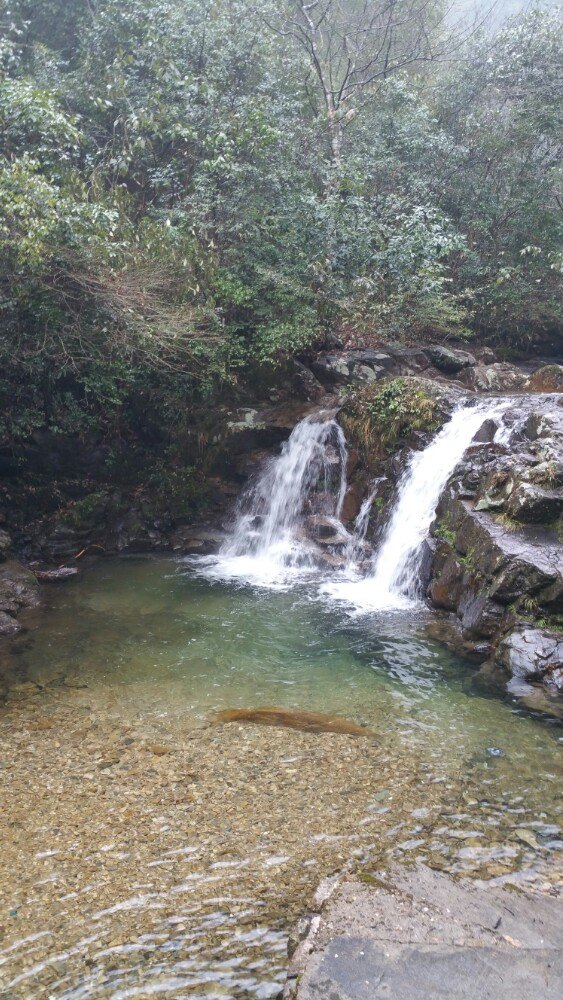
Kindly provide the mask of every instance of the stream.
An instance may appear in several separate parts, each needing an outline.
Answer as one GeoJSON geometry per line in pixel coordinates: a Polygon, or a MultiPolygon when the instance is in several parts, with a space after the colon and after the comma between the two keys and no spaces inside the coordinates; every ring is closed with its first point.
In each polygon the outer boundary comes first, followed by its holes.
{"type": "Polygon", "coordinates": [[[449,873],[556,893],[561,887],[561,728],[511,702],[483,697],[471,688],[471,668],[433,638],[436,618],[416,594],[416,563],[440,490],[486,414],[474,411],[443,430],[409,465],[397,491],[403,526],[393,516],[377,554],[364,549],[369,497],[352,535],[338,523],[345,484],[346,443],[331,416],[300,424],[281,453],[242,499],[234,527],[219,555],[195,559],[141,556],[93,561],[75,584],[50,590],[50,603],[39,627],[19,643],[14,683],[0,718],[0,762],[3,796],[0,883],[3,888],[3,936],[0,952],[1,997],[113,998],[160,996],[267,1000],[279,996],[286,975],[288,934],[321,880],[352,864],[366,873],[392,860],[423,862],[449,873]],[[363,728],[359,735],[216,721],[218,711],[265,706],[335,715],[363,728]],[[305,531],[310,524],[334,532],[337,562],[318,567],[319,546],[305,531]],[[420,504],[421,481],[433,495],[420,504]],[[402,554],[389,566],[389,547],[402,554]]]}

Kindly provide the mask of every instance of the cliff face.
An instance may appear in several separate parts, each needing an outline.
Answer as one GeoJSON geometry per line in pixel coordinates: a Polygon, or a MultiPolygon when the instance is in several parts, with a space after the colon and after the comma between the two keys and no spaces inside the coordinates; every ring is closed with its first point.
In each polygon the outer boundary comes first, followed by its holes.
{"type": "MultiPolygon", "coordinates": [[[[503,421],[509,426],[500,443],[489,443],[469,450],[442,496],[433,528],[434,546],[427,594],[433,606],[455,613],[454,622],[465,648],[484,663],[475,682],[505,688],[524,696],[531,696],[530,682],[541,682],[550,693],[563,690],[563,416],[563,396],[554,394],[550,396],[521,396],[507,412],[503,421]]],[[[482,435],[492,435],[494,428],[483,426],[482,435]]]]}

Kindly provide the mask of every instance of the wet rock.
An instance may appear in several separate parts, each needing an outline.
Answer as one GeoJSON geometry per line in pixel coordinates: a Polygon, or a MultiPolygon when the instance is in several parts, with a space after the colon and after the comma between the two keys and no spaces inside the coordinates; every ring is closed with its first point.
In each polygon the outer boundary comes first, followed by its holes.
{"type": "Polygon", "coordinates": [[[432,580],[429,589],[429,596],[436,607],[451,611],[456,611],[463,592],[465,570],[454,553],[450,552],[438,577],[432,580]]]}
{"type": "Polygon", "coordinates": [[[190,554],[206,555],[216,553],[224,540],[224,533],[215,529],[203,528],[198,529],[189,526],[185,526],[178,529],[172,534],[170,540],[173,551],[181,553],[190,554]]]}
{"type": "Polygon", "coordinates": [[[491,638],[498,634],[506,617],[506,608],[488,599],[485,593],[473,593],[466,591],[462,596],[458,604],[458,613],[460,617],[464,638],[468,639],[491,638]]]}
{"type": "Polygon", "coordinates": [[[563,393],[563,366],[558,364],[554,364],[541,367],[528,379],[524,386],[525,391],[529,392],[548,393],[563,393]]]}
{"type": "Polygon", "coordinates": [[[439,642],[458,655],[471,660],[476,663],[483,663],[491,656],[491,644],[483,641],[474,642],[463,638],[459,621],[451,615],[447,618],[440,618],[429,623],[425,629],[425,634],[431,639],[439,642]]]}
{"type": "Polygon", "coordinates": [[[522,431],[525,437],[534,442],[546,438],[550,438],[556,431],[553,415],[547,413],[535,411],[529,414],[526,419],[523,426],[522,431]]]}
{"type": "Polygon", "coordinates": [[[563,598],[563,565],[561,559],[563,547],[555,541],[536,541],[527,538],[520,533],[508,530],[485,513],[473,511],[464,501],[452,500],[446,507],[452,532],[455,536],[455,548],[466,558],[473,573],[488,589],[489,597],[503,604],[508,604],[523,596],[535,596],[549,604],[558,604],[563,598]]]}
{"type": "Polygon", "coordinates": [[[341,526],[339,522],[334,518],[321,515],[313,515],[306,519],[307,528],[317,541],[326,544],[327,540],[336,536],[342,538],[346,538],[339,530],[341,526]]]}
{"type": "Polygon", "coordinates": [[[267,461],[272,458],[272,452],[266,449],[257,449],[248,453],[241,455],[234,466],[233,470],[237,477],[244,483],[252,477],[258,476],[264,467],[267,461]]]}
{"type": "Polygon", "coordinates": [[[37,581],[33,573],[16,560],[8,560],[0,566],[0,610],[10,615],[16,616],[21,610],[35,606],[39,603],[39,591],[37,581]]]}
{"type": "Polygon", "coordinates": [[[521,482],[512,493],[507,504],[507,510],[511,517],[519,521],[526,522],[544,523],[556,520],[563,512],[563,490],[550,490],[525,482],[521,482]]]}
{"type": "Polygon", "coordinates": [[[274,449],[287,440],[296,424],[308,414],[314,412],[317,408],[308,403],[291,401],[275,406],[255,408],[244,407],[221,415],[210,436],[209,446],[206,453],[205,468],[207,473],[217,472],[222,476],[239,476],[241,457],[262,449],[274,449]]]}
{"type": "Polygon", "coordinates": [[[494,419],[487,419],[482,425],[472,439],[474,443],[489,443],[493,441],[499,425],[494,419]]]}
{"type": "Polygon", "coordinates": [[[20,633],[23,629],[22,625],[11,615],[3,611],[0,611],[0,636],[5,637],[12,637],[20,633]]]}
{"type": "Polygon", "coordinates": [[[351,484],[348,488],[345,495],[341,513],[341,519],[343,523],[347,524],[353,521],[358,515],[362,502],[364,493],[363,484],[358,481],[351,484]]]}
{"type": "Polygon", "coordinates": [[[462,350],[452,349],[436,345],[425,349],[424,352],[433,364],[435,368],[447,374],[456,374],[467,368],[477,366],[477,359],[471,354],[462,350]]]}
{"type": "Polygon", "coordinates": [[[526,625],[520,625],[502,639],[495,653],[495,661],[507,671],[511,678],[526,680],[531,679],[540,680],[563,690],[563,634],[560,634],[526,625]]]}
{"type": "MultiPolygon", "coordinates": [[[[293,955],[283,1000],[373,1000],[385,997],[389,1000],[427,1000],[444,996],[452,1000],[521,1000],[531,996],[551,1000],[559,996],[563,956],[560,944],[560,907],[557,899],[496,887],[485,890],[467,880],[453,879],[419,864],[395,870],[376,870],[343,880],[318,916],[313,919],[308,936],[293,955]]],[[[522,839],[529,846],[534,835],[527,831],[522,839]]],[[[501,865],[499,875],[507,870],[501,865]]],[[[526,828],[518,828],[516,836],[526,828]]]]}

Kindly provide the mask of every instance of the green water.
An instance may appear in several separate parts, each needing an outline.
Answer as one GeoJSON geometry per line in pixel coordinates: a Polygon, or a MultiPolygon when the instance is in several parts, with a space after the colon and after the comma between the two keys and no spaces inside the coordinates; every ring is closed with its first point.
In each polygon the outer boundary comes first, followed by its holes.
{"type": "Polygon", "coordinates": [[[468,665],[425,636],[431,612],[398,612],[354,618],[305,589],[279,593],[234,587],[198,578],[186,564],[163,558],[131,558],[94,563],[77,582],[51,591],[49,612],[16,658],[21,691],[9,705],[1,736],[16,739],[24,721],[28,735],[22,744],[35,761],[47,760],[42,777],[23,758],[12,760],[14,796],[38,796],[45,816],[15,841],[13,865],[30,863],[25,891],[8,888],[26,920],[8,956],[10,996],[141,996],[149,979],[152,992],[167,996],[274,998],[283,980],[285,939],[290,921],[306,904],[312,884],[355,854],[368,866],[374,852],[401,862],[419,858],[438,868],[487,880],[518,881],[556,891],[563,844],[560,830],[561,728],[506,702],[474,694],[468,665]],[[314,736],[246,727],[204,728],[219,709],[266,705],[336,714],[366,726],[380,737],[381,747],[349,737],[314,736]],[[53,850],[49,879],[78,880],[96,855],[96,879],[88,874],[79,909],[84,940],[96,940],[97,951],[88,966],[78,971],[78,955],[84,951],[71,907],[64,927],[58,914],[64,894],[53,894],[38,916],[38,864],[53,850]],[[139,846],[134,865],[129,832],[116,847],[116,875],[106,875],[112,853],[105,843],[126,797],[147,780],[134,814],[155,824],[162,842],[134,827],[139,846]],[[162,741],[185,757],[187,772],[200,771],[184,820],[166,797],[179,780],[174,755],[153,756],[145,746],[162,741]],[[55,935],[35,965],[21,942],[37,932],[55,935]],[[184,905],[185,872],[172,867],[183,852],[190,857],[190,891],[199,885],[193,909],[184,905]],[[75,797],[87,784],[104,780],[96,789],[103,806],[98,835],[91,799],[75,797]],[[142,904],[143,919],[137,911],[138,883],[170,916],[154,925],[153,903],[142,904]],[[235,789],[233,819],[221,824],[221,802],[235,789]],[[272,866],[271,889],[256,890],[265,866],[272,866]],[[267,852],[258,835],[273,814],[267,852]],[[109,744],[121,726],[122,738],[114,762],[109,744]],[[64,957],[55,976],[53,950],[64,957]],[[60,871],[55,860],[59,849],[67,867],[60,871]],[[107,966],[112,947],[122,957],[107,966]],[[126,754],[141,747],[132,764],[126,754]],[[278,775],[289,768],[288,785],[278,775]]]}

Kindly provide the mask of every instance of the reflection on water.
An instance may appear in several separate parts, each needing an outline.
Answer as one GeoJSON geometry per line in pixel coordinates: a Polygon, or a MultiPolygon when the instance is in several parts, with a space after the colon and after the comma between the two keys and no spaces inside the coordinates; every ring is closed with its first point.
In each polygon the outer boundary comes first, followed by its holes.
{"type": "Polygon", "coordinates": [[[194,578],[185,566],[166,559],[132,559],[95,564],[80,582],[53,592],[49,617],[16,659],[19,678],[0,717],[0,768],[9,811],[2,810],[0,876],[5,902],[0,981],[8,997],[241,997],[276,997],[283,979],[288,926],[306,906],[318,881],[351,860],[421,857],[435,867],[487,879],[529,882],[544,891],[556,892],[563,849],[558,814],[560,728],[516,711],[511,705],[467,694],[467,666],[424,636],[425,612],[355,619],[302,593],[254,592],[194,578]],[[271,706],[337,715],[373,732],[377,739],[249,725],[240,721],[210,727],[206,720],[222,710],[271,706]]]}

